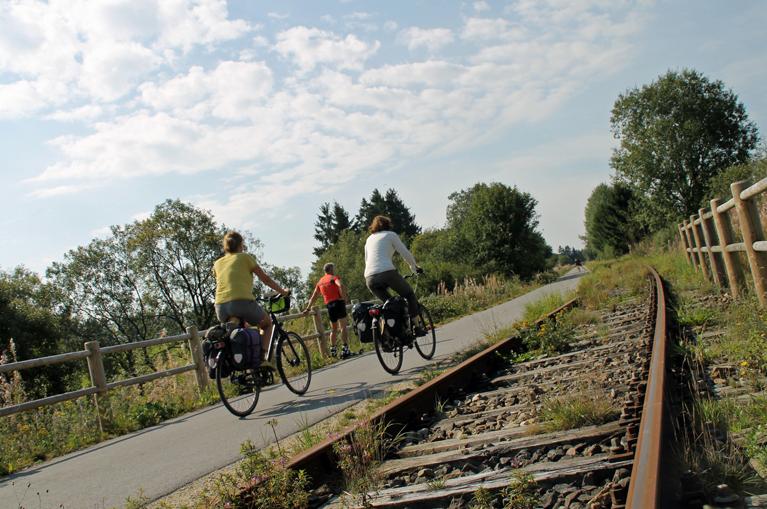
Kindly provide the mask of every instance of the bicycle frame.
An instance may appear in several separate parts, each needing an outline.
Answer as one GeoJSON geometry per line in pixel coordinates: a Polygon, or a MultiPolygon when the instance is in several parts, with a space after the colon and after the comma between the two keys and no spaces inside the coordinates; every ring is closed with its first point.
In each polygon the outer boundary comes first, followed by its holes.
{"type": "Polygon", "coordinates": [[[282,325],[277,318],[277,317],[273,312],[269,311],[269,314],[273,324],[272,329],[271,336],[269,339],[267,350],[265,355],[265,359],[270,360],[272,359],[272,353],[274,350],[277,340],[278,336],[278,332],[283,332],[282,325]]]}

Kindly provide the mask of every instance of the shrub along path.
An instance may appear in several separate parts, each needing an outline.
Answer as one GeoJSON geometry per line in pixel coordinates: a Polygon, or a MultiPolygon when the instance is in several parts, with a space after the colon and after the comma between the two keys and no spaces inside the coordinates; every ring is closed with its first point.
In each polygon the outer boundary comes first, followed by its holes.
{"type": "Polygon", "coordinates": [[[0,509],[17,509],[20,504],[38,506],[38,491],[42,507],[87,508],[121,507],[127,497],[136,495],[140,490],[151,499],[157,499],[207,474],[231,464],[240,458],[240,444],[248,439],[259,447],[274,442],[273,429],[267,422],[277,420],[274,431],[280,439],[291,435],[307,424],[313,424],[353,404],[382,392],[389,386],[415,376],[423,367],[465,349],[495,330],[511,324],[523,316],[526,305],[554,292],[566,292],[575,288],[582,274],[570,273],[557,281],[487,310],[460,319],[440,327],[437,332],[437,352],[433,361],[423,361],[414,350],[406,352],[402,370],[398,376],[387,375],[372,351],[314,372],[310,390],[304,397],[296,397],[281,384],[262,391],[256,412],[244,419],[233,417],[220,404],[172,419],[159,425],[101,443],[90,448],[46,462],[0,480],[0,509]]]}

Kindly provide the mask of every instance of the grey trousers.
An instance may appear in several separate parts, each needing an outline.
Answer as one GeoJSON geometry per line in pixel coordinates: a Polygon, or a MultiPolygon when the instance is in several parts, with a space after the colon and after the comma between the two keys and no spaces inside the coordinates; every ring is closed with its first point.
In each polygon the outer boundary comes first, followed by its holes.
{"type": "Polygon", "coordinates": [[[411,317],[418,317],[418,301],[412,288],[405,279],[401,276],[397,270],[390,270],[366,277],[366,284],[371,293],[384,302],[391,296],[388,289],[392,289],[407,300],[409,313],[411,317]]]}

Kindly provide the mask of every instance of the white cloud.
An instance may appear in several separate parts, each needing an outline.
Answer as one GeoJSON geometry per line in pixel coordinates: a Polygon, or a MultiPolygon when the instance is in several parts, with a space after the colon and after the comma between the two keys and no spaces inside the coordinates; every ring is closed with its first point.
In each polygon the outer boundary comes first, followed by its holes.
{"type": "Polygon", "coordinates": [[[411,51],[420,48],[424,48],[431,52],[433,52],[451,43],[454,38],[452,31],[446,28],[441,28],[427,29],[416,27],[411,27],[400,32],[398,36],[398,40],[407,46],[411,51]]]}
{"type": "Polygon", "coordinates": [[[360,76],[360,82],[367,85],[382,85],[405,88],[415,86],[421,86],[440,87],[461,77],[467,71],[463,66],[443,61],[433,61],[429,61],[395,65],[388,65],[366,71],[360,76]]]}
{"type": "Polygon", "coordinates": [[[174,112],[175,116],[199,119],[209,116],[225,119],[237,119],[246,117],[255,107],[260,107],[271,91],[273,83],[272,71],[262,62],[224,61],[209,73],[197,66],[191,68],[187,74],[175,77],[161,84],[145,83],[140,88],[142,101],[156,110],[174,112]]]}
{"type": "Polygon", "coordinates": [[[274,49],[284,57],[292,59],[302,72],[312,71],[317,65],[326,64],[342,69],[350,69],[357,70],[362,69],[364,62],[378,50],[381,44],[377,41],[369,44],[351,34],[343,38],[333,33],[314,28],[298,26],[277,34],[277,43],[274,49]]]}
{"type": "Polygon", "coordinates": [[[0,3],[0,68],[4,69],[4,86],[17,85],[15,89],[7,89],[24,98],[13,109],[3,104],[2,115],[25,116],[52,106],[61,106],[70,101],[112,102],[131,93],[144,76],[161,65],[172,63],[181,55],[200,45],[212,45],[240,37],[252,29],[244,20],[228,20],[225,0],[176,0],[172,2],[153,0],[113,0],[109,2],[93,2],[86,0],[21,0],[0,3]]]}
{"type": "Polygon", "coordinates": [[[481,1],[474,1],[473,6],[474,10],[478,12],[482,12],[490,9],[490,8],[489,4],[485,1],[483,0],[479,0],[481,1]]]}
{"type": "MultiPolygon", "coordinates": [[[[186,176],[204,172],[217,172],[216,179],[237,190],[228,203],[218,204],[220,197],[198,199],[227,222],[239,223],[252,212],[253,203],[278,207],[293,197],[327,189],[328,181],[337,186],[402,161],[463,151],[496,140],[513,126],[545,119],[576,92],[624,64],[632,42],[627,30],[603,29],[595,36],[591,27],[607,13],[616,25],[635,23],[632,11],[597,10],[580,12],[576,20],[566,19],[554,26],[525,5],[523,20],[468,18],[459,33],[476,43],[460,58],[436,58],[367,68],[380,43],[300,25],[276,34],[274,52],[265,52],[257,62],[255,52],[247,52],[239,62],[216,53],[213,63],[146,75],[123,115],[95,124],[89,134],[57,138],[53,143],[62,156],[30,182],[35,193],[62,193],[63,187],[172,174],[186,176]],[[279,56],[290,60],[296,67],[271,62],[279,56]],[[540,16],[546,26],[536,24],[540,16]]],[[[408,45],[433,51],[453,40],[453,33],[446,29],[419,29],[409,32],[408,45]]],[[[533,153],[515,162],[534,167],[548,164],[533,153]]]]}
{"type": "Polygon", "coordinates": [[[269,18],[277,20],[283,20],[289,18],[289,14],[286,13],[270,12],[266,14],[269,18]]]}
{"type": "Polygon", "coordinates": [[[358,11],[344,16],[345,19],[362,20],[367,20],[372,18],[373,14],[371,13],[358,11]]]}
{"type": "Polygon", "coordinates": [[[108,102],[113,101],[133,91],[139,80],[162,63],[162,59],[147,48],[137,43],[103,43],[89,52],[83,59],[82,72],[79,82],[82,89],[95,99],[108,102]]]}
{"type": "Polygon", "coordinates": [[[92,188],[97,187],[93,184],[68,184],[43,188],[35,190],[29,192],[29,196],[42,199],[50,198],[67,195],[77,194],[87,190],[94,189],[92,188]]]}
{"type": "Polygon", "coordinates": [[[488,19],[490,18],[468,18],[461,33],[461,39],[476,41],[485,41],[501,39],[514,39],[518,40],[524,38],[526,34],[524,30],[520,27],[513,28],[511,22],[502,18],[488,19]]]}
{"type": "Polygon", "coordinates": [[[162,31],[157,43],[160,48],[180,49],[185,52],[200,44],[207,45],[236,39],[246,34],[254,28],[249,23],[241,19],[229,20],[226,0],[175,0],[171,2],[158,2],[162,24],[162,31]]]}
{"type": "Polygon", "coordinates": [[[24,80],[20,80],[13,83],[7,84],[0,84],[0,118],[14,118],[29,115],[38,111],[44,107],[46,103],[46,98],[39,91],[37,87],[37,83],[24,80]]]}
{"type": "Polygon", "coordinates": [[[64,122],[77,122],[94,120],[100,117],[104,114],[104,108],[98,105],[93,105],[91,104],[68,110],[60,110],[52,113],[46,118],[64,122]]]}

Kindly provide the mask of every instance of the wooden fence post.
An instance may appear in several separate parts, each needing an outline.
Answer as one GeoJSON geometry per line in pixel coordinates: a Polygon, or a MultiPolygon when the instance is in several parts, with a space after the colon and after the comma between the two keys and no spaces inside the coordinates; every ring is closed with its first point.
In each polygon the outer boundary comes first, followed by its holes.
{"type": "Polygon", "coordinates": [[[726,246],[734,242],[734,237],[731,222],[726,212],[723,214],[718,211],[721,200],[713,198],[710,202],[713,219],[719,243],[722,249],[722,257],[728,281],[728,287],[733,298],[739,298],[740,290],[744,285],[744,280],[743,271],[738,254],[726,250],[726,246]]]}
{"type": "Polygon", "coordinates": [[[698,227],[695,223],[695,215],[690,215],[690,225],[692,232],[700,268],[706,278],[709,278],[709,272],[706,263],[703,251],[702,250],[703,244],[701,240],[699,232],[698,227]]]}
{"type": "Polygon", "coordinates": [[[706,217],[708,213],[702,207],[699,211],[701,231],[702,231],[705,244],[708,249],[708,257],[711,270],[712,276],[716,285],[720,287],[724,286],[724,280],[725,276],[721,254],[712,250],[718,239],[711,224],[712,220],[706,217]]]}
{"type": "Polygon", "coordinates": [[[322,320],[321,310],[318,306],[312,307],[312,314],[316,331],[318,335],[318,345],[322,355],[327,357],[329,355],[328,351],[327,342],[327,333],[325,330],[322,320]]]}
{"type": "Polygon", "coordinates": [[[93,395],[96,408],[98,425],[101,434],[103,435],[104,431],[100,401],[100,396],[107,393],[106,378],[102,356],[100,350],[100,346],[98,341],[89,341],[84,344],[85,349],[90,353],[87,359],[89,373],[92,385],[98,389],[98,393],[93,395]]]}
{"type": "Polygon", "coordinates": [[[681,239],[681,245],[688,263],[688,264],[692,265],[691,253],[687,251],[689,247],[685,233],[684,227],[686,226],[683,222],[678,225],[678,231],[680,235],[681,239]]]}
{"type": "Polygon", "coordinates": [[[201,346],[201,342],[196,326],[191,326],[186,328],[186,331],[189,336],[188,343],[190,350],[193,364],[195,365],[195,373],[200,393],[204,392],[207,387],[209,379],[205,363],[201,346]]]}
{"type": "Polygon", "coordinates": [[[690,258],[692,261],[693,267],[697,270],[699,270],[699,266],[697,256],[695,250],[694,243],[692,238],[692,234],[688,220],[684,220],[683,223],[684,225],[683,230],[687,239],[687,243],[690,249],[690,258]]]}
{"type": "Polygon", "coordinates": [[[759,216],[758,209],[753,199],[742,200],[740,196],[742,191],[748,187],[748,181],[739,181],[730,185],[738,214],[740,226],[753,279],[756,293],[763,308],[767,305],[767,253],[754,251],[754,242],[764,240],[764,233],[759,216]]]}

